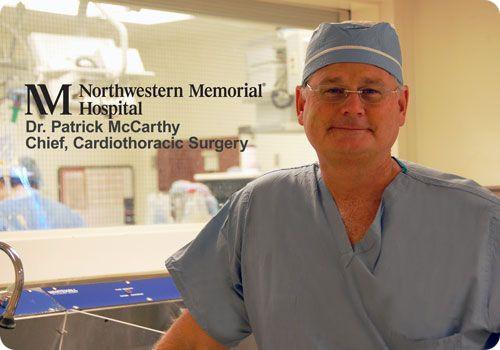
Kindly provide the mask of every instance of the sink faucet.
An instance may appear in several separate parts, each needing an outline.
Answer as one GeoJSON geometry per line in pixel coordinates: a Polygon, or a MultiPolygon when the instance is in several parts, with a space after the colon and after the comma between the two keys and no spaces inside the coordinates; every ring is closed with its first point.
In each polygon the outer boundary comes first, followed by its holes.
{"type": "Polygon", "coordinates": [[[8,256],[11,260],[13,264],[15,272],[15,279],[14,290],[11,296],[7,298],[8,304],[4,313],[0,318],[0,327],[8,329],[12,329],[15,327],[14,314],[23,289],[24,281],[24,272],[22,262],[19,256],[15,250],[9,245],[0,241],[0,250],[4,251],[8,256]]]}

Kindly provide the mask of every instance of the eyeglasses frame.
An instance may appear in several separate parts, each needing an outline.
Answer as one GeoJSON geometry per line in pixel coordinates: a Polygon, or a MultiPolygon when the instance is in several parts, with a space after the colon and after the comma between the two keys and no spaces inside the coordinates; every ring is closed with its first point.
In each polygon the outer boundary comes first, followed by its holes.
{"type": "MultiPolygon", "coordinates": [[[[348,99],[348,95],[351,93],[356,93],[361,101],[364,103],[374,105],[372,104],[377,104],[383,101],[388,94],[397,92],[403,88],[402,86],[398,85],[395,89],[391,90],[392,89],[384,90],[376,90],[382,94],[382,98],[378,101],[375,102],[367,101],[363,98],[361,94],[362,94],[363,90],[351,90],[342,88],[344,92],[344,99],[340,101],[327,101],[330,103],[343,103],[348,99]]],[[[315,89],[312,88],[309,84],[310,83],[306,83],[305,86],[307,88],[311,91],[314,92],[318,92],[320,91],[318,87],[320,86],[324,86],[325,85],[320,85],[315,89]]]]}

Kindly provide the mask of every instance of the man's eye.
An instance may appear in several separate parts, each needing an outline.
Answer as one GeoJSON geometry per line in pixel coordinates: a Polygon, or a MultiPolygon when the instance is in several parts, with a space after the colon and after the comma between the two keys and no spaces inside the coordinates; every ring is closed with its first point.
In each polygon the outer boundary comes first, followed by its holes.
{"type": "Polygon", "coordinates": [[[361,91],[363,95],[379,95],[380,93],[380,91],[373,89],[369,89],[369,88],[367,89],[362,89],[361,91]]]}
{"type": "Polygon", "coordinates": [[[341,88],[337,88],[333,87],[331,88],[327,88],[324,90],[324,94],[331,95],[343,95],[345,91],[345,90],[341,88]]]}

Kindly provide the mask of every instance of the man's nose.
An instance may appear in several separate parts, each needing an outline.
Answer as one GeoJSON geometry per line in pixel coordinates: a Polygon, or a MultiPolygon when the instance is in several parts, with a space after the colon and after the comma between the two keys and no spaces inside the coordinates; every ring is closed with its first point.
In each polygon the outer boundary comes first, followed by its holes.
{"type": "Polygon", "coordinates": [[[365,106],[358,93],[348,93],[348,95],[344,102],[342,103],[341,110],[342,114],[345,114],[359,116],[363,116],[365,113],[365,106]]]}

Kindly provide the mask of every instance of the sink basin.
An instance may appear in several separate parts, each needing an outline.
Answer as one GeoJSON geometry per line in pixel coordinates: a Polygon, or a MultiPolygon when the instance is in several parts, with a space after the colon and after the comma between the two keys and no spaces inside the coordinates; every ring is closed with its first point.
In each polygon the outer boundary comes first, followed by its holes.
{"type": "Polygon", "coordinates": [[[156,303],[113,308],[81,311],[75,310],[69,310],[64,312],[39,316],[30,316],[18,318],[16,322],[16,328],[12,330],[0,329],[0,336],[6,347],[17,350],[30,349],[52,350],[107,349],[125,349],[142,350],[151,349],[153,345],[179,314],[182,303],[178,301],[167,301],[156,303]]]}

